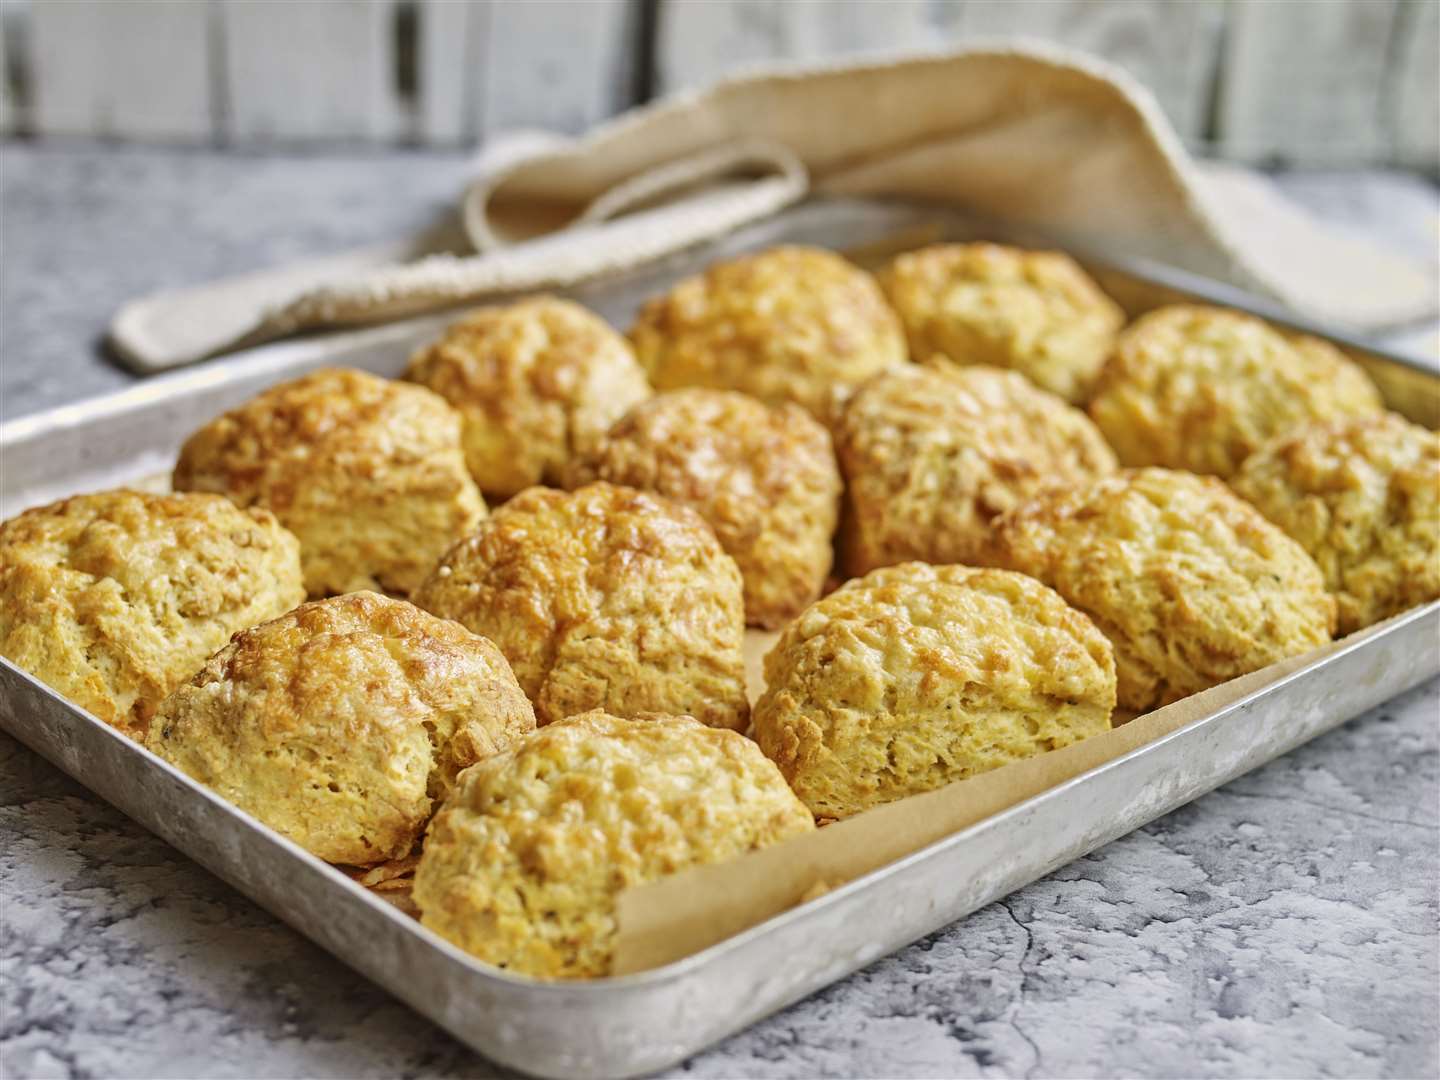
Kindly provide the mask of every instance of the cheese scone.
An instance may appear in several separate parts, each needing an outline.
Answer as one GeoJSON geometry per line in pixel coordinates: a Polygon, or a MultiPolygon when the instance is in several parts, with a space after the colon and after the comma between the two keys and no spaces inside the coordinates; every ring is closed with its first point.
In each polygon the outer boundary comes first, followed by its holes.
{"type": "Polygon", "coordinates": [[[945,370],[908,366],[875,377],[854,394],[836,428],[837,449],[846,484],[846,510],[841,527],[841,546],[846,572],[855,577],[877,567],[913,560],[937,563],[970,563],[988,540],[992,519],[1048,486],[1079,484],[1116,470],[1115,455],[1084,413],[1012,372],[982,366],[945,370]]]}
{"type": "Polygon", "coordinates": [[[173,478],[175,489],[222,493],[242,507],[264,506],[300,539],[306,587],[313,597],[367,589],[407,595],[448,547],[471,530],[485,515],[485,505],[466,468],[460,444],[461,418],[442,398],[427,389],[348,369],[324,369],[269,389],[200,428],[183,444],[173,478]]]}
{"type": "Polygon", "coordinates": [[[468,769],[430,827],[411,893],[426,926],[482,960],[517,973],[549,979],[606,976],[610,971],[617,932],[615,904],[619,892],[694,866],[723,861],[814,829],[812,816],[754,744],[737,733],[705,727],[687,716],[623,720],[596,710],[544,727],[507,751],[468,769]]]}
{"type": "Polygon", "coordinates": [[[0,525],[0,653],[74,702],[134,738],[142,737],[156,705],[236,632],[285,612],[304,599],[299,542],[266,509],[241,510],[220,496],[204,494],[163,495],[119,490],[79,496],[26,511],[0,525]]]}
{"type": "Polygon", "coordinates": [[[442,395],[464,418],[463,443],[468,467],[484,495],[499,502],[535,484],[557,485],[569,459],[601,436],[612,423],[653,392],[627,341],[598,316],[577,303],[549,296],[538,296],[511,304],[478,308],[447,328],[440,338],[413,354],[405,377],[442,395]]]}
{"type": "Polygon", "coordinates": [[[902,329],[872,276],[837,254],[818,248],[788,246],[717,263],[702,274],[680,281],[671,291],[644,304],[629,334],[637,355],[657,390],[696,386],[742,391],[769,403],[795,402],[827,424],[851,389],[873,374],[908,359],[902,329]]]}
{"type": "Polygon", "coordinates": [[[1325,589],[1323,574],[1303,548],[1217,479],[1153,468],[1127,471],[1071,489],[1049,491],[997,519],[986,561],[1037,577],[1086,614],[1114,644],[1118,675],[1118,703],[1124,710],[1146,711],[1329,642],[1335,623],[1335,604],[1325,589]]]}
{"type": "Polygon", "coordinates": [[[1440,596],[1440,433],[1429,431],[1388,412],[1380,415],[1304,426],[1266,445],[1246,459],[1231,487],[1305,548],[1324,573],[1327,587],[1337,599],[1339,633],[1347,634],[1440,596]]]}
{"type": "Polygon", "coordinates": [[[542,725],[598,707],[625,718],[652,713],[691,715],[712,726],[745,729],[748,719],[743,656],[744,614],[741,576],[733,559],[723,551],[712,529],[695,512],[644,491],[598,482],[571,492],[532,487],[506,503],[470,537],[449,550],[415,595],[417,604],[493,640],[508,658],[542,725]]]}
{"type": "Polygon", "coordinates": [[[787,628],[765,660],[767,687],[754,709],[754,737],[816,816],[841,818],[1107,731],[1116,699],[1116,671],[1111,645],[1088,619],[1035,579],[1007,571],[911,563],[879,570],[851,582],[810,607],[787,628]]]}
{"type": "Polygon", "coordinates": [[[461,770],[510,746],[535,726],[533,712],[501,653],[489,641],[403,602],[365,591],[309,603],[238,635],[164,701],[151,723],[145,745],[153,752],[317,856],[331,862],[367,866],[408,855],[436,806],[453,786],[461,770]]]}
{"type": "Polygon", "coordinates": [[[1052,251],[1031,251],[988,243],[937,244],[900,255],[879,275],[880,283],[905,328],[913,361],[940,366],[980,364],[1015,370],[1040,387],[1073,403],[1084,404],[1125,319],[1121,310],[1069,255],[1052,251]]]}
{"type": "Polygon", "coordinates": [[[1258,318],[1230,310],[1194,305],[1165,307],[1145,315],[1120,334],[1090,404],[1090,414],[1125,466],[1165,466],[1229,478],[1260,445],[1304,422],[1378,413],[1383,407],[1378,390],[1361,368],[1328,343],[1303,335],[1286,335],[1258,318]]]}
{"type": "Polygon", "coordinates": [[[734,558],[743,577],[746,619],[752,625],[777,628],[818,596],[831,568],[841,482],[828,431],[793,403],[772,407],[737,392],[692,388],[663,393],[633,409],[573,463],[567,474],[567,487],[602,480],[656,493],[695,510],[711,525],[725,550],[734,558]]]}

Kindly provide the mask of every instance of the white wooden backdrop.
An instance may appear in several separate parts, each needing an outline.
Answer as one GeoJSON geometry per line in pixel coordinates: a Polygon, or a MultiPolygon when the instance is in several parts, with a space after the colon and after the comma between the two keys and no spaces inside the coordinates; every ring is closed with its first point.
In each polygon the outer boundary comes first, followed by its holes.
{"type": "Polygon", "coordinates": [[[981,36],[1024,34],[1072,45],[1111,59],[1150,86],[1184,138],[1195,148],[1246,161],[1315,164],[1395,163],[1440,172],[1440,0],[0,0],[0,131],[21,136],[89,136],[241,146],[328,142],[463,145],[505,128],[542,127],[574,132],[640,100],[706,82],[751,63],[937,47],[981,36]]]}

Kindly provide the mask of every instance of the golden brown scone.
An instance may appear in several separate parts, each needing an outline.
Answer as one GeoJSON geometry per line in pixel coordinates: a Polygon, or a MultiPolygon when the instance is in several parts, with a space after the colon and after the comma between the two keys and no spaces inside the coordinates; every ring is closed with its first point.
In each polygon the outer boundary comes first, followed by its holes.
{"type": "Polygon", "coordinates": [[[1319,569],[1302,548],[1216,479],[1153,468],[1127,471],[1074,488],[1049,491],[997,519],[987,561],[1035,576],[1058,591],[1069,603],[1089,615],[1114,644],[1119,681],[1118,704],[1125,710],[1146,711],[1328,642],[1334,627],[1334,607],[1319,569]]]}
{"type": "Polygon", "coordinates": [[[724,861],[814,829],[813,819],[752,742],[737,733],[707,728],[684,716],[625,721],[595,710],[543,728],[508,751],[469,769],[430,826],[412,894],[426,926],[487,963],[545,979],[609,975],[617,931],[615,903],[620,892],[693,866],[724,861]]]}
{"type": "Polygon", "coordinates": [[[347,369],[326,369],[271,388],[199,429],[183,445],[173,478],[175,489],[223,493],[241,506],[268,507],[300,539],[306,588],[313,597],[367,589],[406,594],[414,589],[444,551],[485,517],[485,506],[465,466],[460,446],[461,418],[438,395],[422,388],[347,369]]]}
{"type": "Polygon", "coordinates": [[[845,395],[870,375],[906,360],[904,337],[897,319],[871,276],[832,251],[806,247],[780,247],[712,265],[704,274],[680,281],[670,292],[645,304],[629,334],[637,354],[657,390],[697,386],[743,391],[769,403],[795,402],[828,424],[845,395]]]}
{"type": "Polygon", "coordinates": [[[1067,254],[1049,251],[1030,251],[988,243],[936,244],[898,256],[880,275],[880,283],[904,326],[912,360],[941,366],[980,364],[1016,370],[1044,389],[1076,404],[1085,402],[1124,320],[1123,312],[1067,254]]]}
{"type": "Polygon", "coordinates": [[[1006,571],[910,563],[875,571],[814,604],[788,627],[765,661],[768,687],[754,708],[754,737],[815,815],[840,818],[1107,731],[1116,698],[1116,674],[1111,645],[1086,617],[1068,606],[1054,591],[1023,575],[1006,571]]]}
{"type": "Polygon", "coordinates": [[[1380,412],[1383,406],[1378,391],[1363,370],[1326,342],[1297,335],[1287,336],[1258,318],[1219,308],[1183,305],[1151,311],[1121,333],[1090,405],[1090,414],[1126,466],[1158,465],[1229,478],[1248,455],[1268,440],[1304,422],[1380,412]]]}
{"type": "Polygon", "coordinates": [[[1271,442],[1247,458],[1231,486],[1308,551],[1324,573],[1327,586],[1337,600],[1339,633],[1347,634],[1440,596],[1440,436],[1389,412],[1376,416],[1309,425],[1271,442]]]}
{"type": "Polygon", "coordinates": [[[1019,374],[993,368],[933,369],[910,366],[877,376],[855,393],[836,428],[836,445],[848,491],[841,546],[847,572],[855,577],[877,567],[912,560],[940,563],[971,563],[988,538],[993,518],[1047,486],[1077,484],[1116,470],[1113,452],[1084,413],[1032,384],[1019,374]]]}
{"type": "Polygon", "coordinates": [[[304,599],[298,541],[267,510],[242,510],[215,495],[162,495],[120,490],[80,496],[24,512],[0,525],[0,653],[74,702],[133,738],[140,738],[159,702],[237,631],[281,613],[304,599]]]}
{"type": "Polygon", "coordinates": [[[463,444],[469,469],[485,495],[500,501],[536,484],[559,485],[562,470],[574,452],[585,448],[634,405],[653,393],[626,339],[578,303],[540,295],[514,304],[476,309],[448,328],[440,339],[413,354],[405,377],[440,394],[464,416],[463,444]]]}
{"type": "Polygon", "coordinates": [[[628,717],[652,713],[689,714],[712,726],[743,729],[748,719],[742,648],[744,621],[741,575],[706,523],[692,511],[651,494],[597,482],[570,493],[541,488],[528,489],[501,507],[476,533],[450,550],[415,595],[416,602],[435,614],[455,620],[494,641],[507,656],[542,725],[597,707],[628,717]]]}
{"type": "Polygon", "coordinates": [[[308,603],[272,621],[240,633],[162,704],[150,726],[146,747],[242,809],[326,861],[365,866],[408,855],[437,802],[449,792],[461,770],[503,750],[534,729],[534,713],[498,648],[457,624],[428,615],[408,603],[365,591],[308,603]]]}
{"type": "Polygon", "coordinates": [[[725,550],[736,560],[743,579],[747,622],[764,627],[778,627],[818,596],[831,567],[841,483],[828,431],[793,403],[772,407],[737,392],[692,388],[664,393],[630,411],[589,452],[578,457],[567,474],[567,486],[574,487],[597,479],[654,492],[695,510],[711,525],[725,550]]]}

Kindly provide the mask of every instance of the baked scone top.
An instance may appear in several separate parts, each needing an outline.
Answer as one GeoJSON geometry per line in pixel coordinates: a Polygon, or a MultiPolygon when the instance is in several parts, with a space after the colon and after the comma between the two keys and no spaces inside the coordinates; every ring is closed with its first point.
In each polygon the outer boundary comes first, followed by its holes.
{"type": "Polygon", "coordinates": [[[1319,569],[1302,548],[1217,479],[1154,468],[1126,471],[1070,489],[1051,490],[997,519],[987,561],[1037,577],[1090,617],[1115,645],[1120,707],[1143,712],[1328,642],[1334,626],[1334,607],[1319,569]]]}
{"type": "Polygon", "coordinates": [[[416,594],[416,602],[431,612],[457,621],[494,641],[507,656],[542,725],[598,707],[626,717],[652,713],[689,714],[713,726],[744,729],[748,719],[742,652],[744,620],[741,576],[733,559],[724,552],[710,527],[693,511],[652,494],[600,482],[569,492],[533,487],[503,505],[476,532],[447,553],[416,594]]]}
{"type": "Polygon", "coordinates": [[[879,570],[851,582],[810,607],[787,628],[764,662],[768,686],[754,710],[754,737],[817,816],[843,817],[1107,731],[1117,695],[1112,646],[1090,621],[1037,580],[1009,571],[911,563],[879,570]]]}
{"type": "Polygon", "coordinates": [[[1378,415],[1307,425],[1269,443],[1247,458],[1231,486],[1307,550],[1320,566],[1338,605],[1339,633],[1346,634],[1440,596],[1440,433],[1429,431],[1389,412],[1378,415]]]}
{"type": "Polygon", "coordinates": [[[132,737],[140,737],[158,703],[235,632],[287,610],[304,599],[298,541],[265,509],[241,510],[222,497],[205,494],[162,495],[120,490],[79,496],[24,512],[0,525],[0,653],[54,689],[132,737]]]}
{"type": "Polygon", "coordinates": [[[842,551],[848,574],[859,575],[877,567],[915,559],[938,563],[972,563],[989,536],[992,519],[1046,487],[1079,483],[1116,470],[1115,455],[1085,414],[1013,372],[979,366],[960,369],[932,369],[909,365],[881,374],[862,386],[851,399],[836,429],[837,450],[847,485],[848,512],[842,524],[842,551]]]}
{"type": "Polygon", "coordinates": [[[872,277],[834,252],[790,245],[714,264],[705,273],[681,281],[666,294],[646,302],[629,334],[638,356],[657,390],[693,385],[742,391],[769,403],[796,402],[827,424],[848,391],[872,374],[907,359],[901,326],[872,277]]]}
{"type": "Polygon", "coordinates": [[[610,424],[653,392],[627,341],[596,315],[575,302],[540,295],[508,305],[478,308],[450,326],[438,340],[414,353],[405,377],[438,393],[460,411],[465,421],[463,438],[467,464],[484,494],[500,501],[534,484],[558,484],[569,457],[603,434],[610,424]]]}
{"type": "Polygon", "coordinates": [[[300,538],[307,589],[314,596],[368,589],[406,594],[414,588],[446,548],[484,517],[485,506],[465,466],[460,447],[461,417],[441,398],[427,389],[348,369],[324,369],[271,388],[195,432],[182,447],[173,478],[176,489],[222,492],[240,505],[265,505],[300,538]]]}
{"type": "Polygon", "coordinates": [[[412,892],[425,925],[488,963],[540,978],[595,977],[610,973],[616,934],[615,899],[621,891],[692,866],[726,860],[814,829],[812,817],[753,743],[737,733],[704,727],[688,717],[654,717],[638,722],[592,711],[540,729],[508,751],[469,769],[431,826],[412,892]]]}
{"type": "Polygon", "coordinates": [[[318,856],[332,862],[365,866],[408,855],[436,804],[449,792],[461,770],[502,750],[534,728],[534,714],[503,657],[491,642],[400,600],[361,591],[308,604],[239,634],[164,702],[148,729],[147,748],[318,856]]]}
{"type": "Polygon", "coordinates": [[[897,256],[878,278],[904,326],[912,359],[923,364],[981,364],[1017,370],[1037,385],[1073,403],[1084,403],[1124,320],[1123,312],[1067,254],[1050,251],[1030,251],[988,243],[938,244],[897,256]]]}
{"type": "Polygon", "coordinates": [[[572,488],[597,479],[654,492],[694,509],[711,525],[725,550],[736,560],[744,581],[746,620],[761,626],[780,626],[818,595],[830,570],[841,483],[828,431],[801,408],[792,404],[769,406],[741,393],[701,388],[665,392],[634,408],[586,453],[579,455],[566,475],[572,488]]]}
{"type": "Polygon", "coordinates": [[[1148,313],[1121,333],[1090,405],[1090,413],[1125,466],[1157,465],[1226,477],[1233,475],[1247,456],[1270,439],[1304,422],[1380,412],[1383,406],[1378,391],[1364,371],[1329,344],[1310,337],[1285,334],[1259,319],[1236,311],[1193,305],[1176,305],[1148,313]]]}

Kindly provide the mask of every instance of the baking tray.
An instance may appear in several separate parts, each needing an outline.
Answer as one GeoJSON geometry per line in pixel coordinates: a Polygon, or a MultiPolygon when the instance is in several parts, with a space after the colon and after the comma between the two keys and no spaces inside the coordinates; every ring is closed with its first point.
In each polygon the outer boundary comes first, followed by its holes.
{"type": "MultiPolygon", "coordinates": [[[[665,1067],[1224,783],[1440,672],[1440,602],[1417,609],[1181,729],[681,961],[643,973],[587,982],[546,983],[487,967],[67,701],[7,661],[0,660],[0,727],[362,973],[495,1062],[544,1077],[632,1077],[665,1067]]],[[[148,481],[167,473],[180,443],[194,427],[273,382],[335,363],[395,376],[413,347],[437,332],[451,316],[432,316],[397,324],[278,343],[143,383],[130,390],[13,421],[0,428],[0,515],[77,492],[148,481]]],[[[910,204],[836,200],[811,202],[717,242],[569,294],[624,327],[642,300],[719,256],[780,243],[812,243],[843,249],[864,262],[932,240],[984,238],[1035,244],[1046,238],[988,225],[949,210],[910,204]]],[[[1276,311],[1262,300],[1167,267],[1075,252],[1132,314],[1178,299],[1200,299],[1241,308],[1334,341],[1371,371],[1391,407],[1433,427],[1440,421],[1440,379],[1423,363],[1379,350],[1276,311]]]]}

